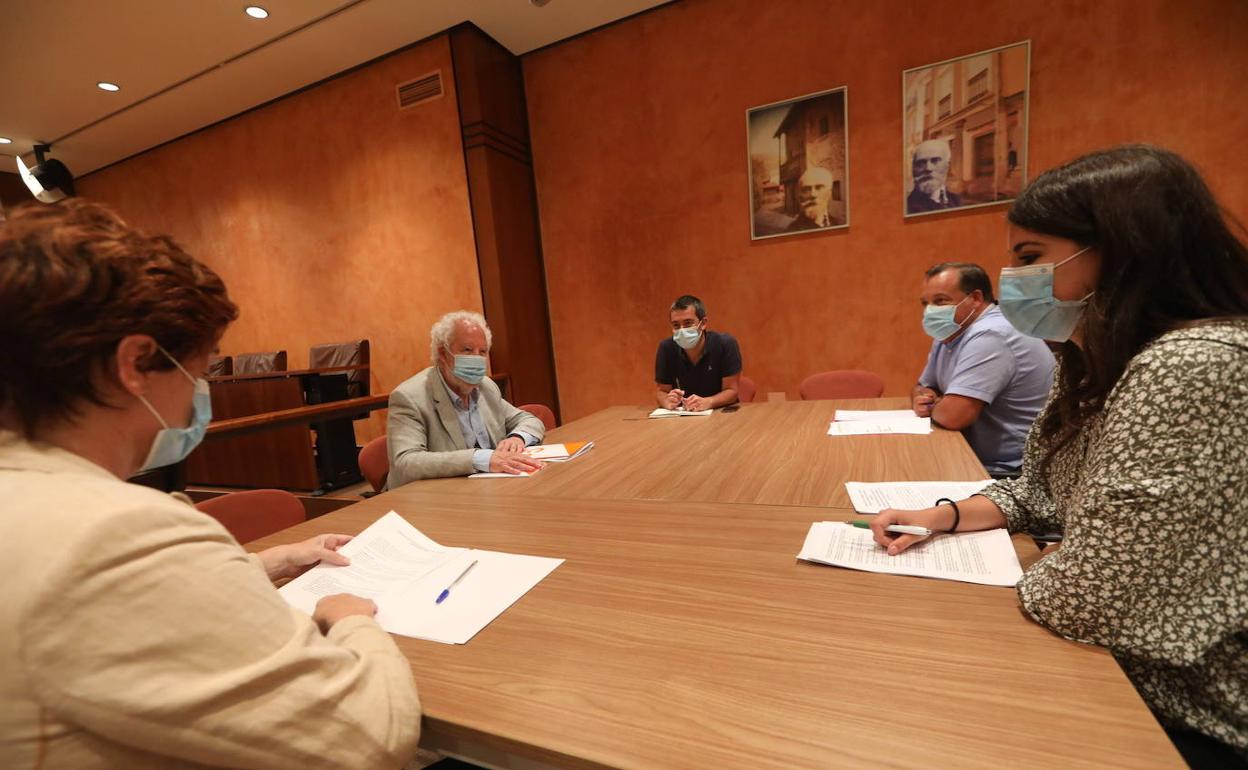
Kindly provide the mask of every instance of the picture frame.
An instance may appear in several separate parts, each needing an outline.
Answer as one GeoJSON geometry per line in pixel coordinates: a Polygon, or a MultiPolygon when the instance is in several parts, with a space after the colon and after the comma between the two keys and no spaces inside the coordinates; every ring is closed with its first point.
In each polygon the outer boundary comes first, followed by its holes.
{"type": "Polygon", "coordinates": [[[751,240],[847,228],[850,222],[848,132],[848,93],[846,85],[746,109],[746,119],[748,196],[751,240]]]}
{"type": "Polygon", "coordinates": [[[1027,174],[1031,41],[1026,40],[902,71],[902,213],[905,218],[1001,204],[1013,200],[1027,183],[1027,174]]]}

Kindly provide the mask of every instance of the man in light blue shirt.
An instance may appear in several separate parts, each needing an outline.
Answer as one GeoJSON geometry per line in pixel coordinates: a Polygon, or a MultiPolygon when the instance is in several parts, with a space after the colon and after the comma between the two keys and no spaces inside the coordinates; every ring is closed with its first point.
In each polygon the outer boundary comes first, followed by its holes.
{"type": "Polygon", "coordinates": [[[388,407],[387,440],[390,467],[386,487],[392,489],[414,480],[470,474],[474,471],[516,474],[538,470],[540,463],[523,454],[526,447],[540,442],[546,430],[540,419],[504,401],[497,386],[485,375],[492,335],[483,317],[478,313],[459,311],[443,316],[431,329],[431,366],[399,385],[391,394],[388,407]]]}
{"type": "Polygon", "coordinates": [[[918,416],[930,416],[935,423],[948,429],[960,430],[987,471],[994,476],[1012,476],[1020,470],[1025,439],[1051,388],[1055,360],[1044,341],[1021,334],[1005,319],[996,305],[988,276],[980,266],[967,263],[941,263],[926,271],[921,300],[924,307],[924,330],[934,339],[926,366],[912,394],[912,406],[918,416]]]}

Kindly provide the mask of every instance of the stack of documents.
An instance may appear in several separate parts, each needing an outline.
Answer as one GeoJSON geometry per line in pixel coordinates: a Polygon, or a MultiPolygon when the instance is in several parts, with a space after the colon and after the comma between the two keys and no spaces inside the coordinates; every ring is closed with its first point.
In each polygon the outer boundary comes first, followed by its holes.
{"type": "Polygon", "coordinates": [[[451,644],[464,644],[561,564],[564,560],[461,548],[447,548],[431,540],[392,510],[339,549],[352,563],[344,567],[320,564],[278,590],[289,604],[311,615],[318,600],[331,594],[348,593],[374,600],[378,606],[377,621],[389,633],[451,644]],[[449,590],[447,597],[438,604],[438,596],[463,574],[463,578],[449,590]]]}
{"type": "Polygon", "coordinates": [[[688,411],[683,409],[673,410],[662,408],[657,408],[648,415],[651,418],[677,417],[694,416],[708,416],[713,413],[713,409],[709,409],[700,411],[688,411]]]}
{"type": "Polygon", "coordinates": [[[937,499],[946,498],[959,501],[980,491],[992,483],[991,479],[967,482],[943,481],[893,482],[868,483],[862,482],[845,482],[846,489],[855,511],[865,514],[875,514],[885,509],[919,510],[934,506],[937,499]]]}
{"type": "Polygon", "coordinates": [[[836,436],[882,434],[931,434],[931,419],[917,417],[912,410],[879,410],[871,411],[849,410],[838,410],[828,430],[828,435],[836,436]]]}
{"type": "Polygon", "coordinates": [[[547,462],[566,462],[582,455],[593,447],[593,441],[583,441],[559,444],[537,445],[529,447],[525,450],[525,454],[532,458],[547,462]]]}
{"type": "Polygon", "coordinates": [[[811,528],[797,558],[813,562],[873,572],[934,578],[989,585],[1014,586],[1022,576],[1022,570],[1008,533],[1003,529],[953,534],[936,535],[913,545],[901,554],[889,556],[883,547],[874,542],[872,530],[856,528],[844,522],[815,522],[811,528]]]}

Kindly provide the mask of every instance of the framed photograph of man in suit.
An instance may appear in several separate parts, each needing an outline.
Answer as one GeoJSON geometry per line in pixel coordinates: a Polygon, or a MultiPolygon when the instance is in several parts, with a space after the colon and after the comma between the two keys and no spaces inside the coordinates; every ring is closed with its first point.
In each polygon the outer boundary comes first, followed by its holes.
{"type": "Polygon", "coordinates": [[[758,239],[847,227],[849,223],[847,129],[847,88],[840,87],[748,109],[746,113],[750,189],[751,239],[758,239]]]}
{"type": "Polygon", "coordinates": [[[903,71],[902,79],[903,151],[903,215],[908,217],[1000,203],[1014,199],[1027,181],[1027,135],[1029,98],[1030,40],[903,71]]]}

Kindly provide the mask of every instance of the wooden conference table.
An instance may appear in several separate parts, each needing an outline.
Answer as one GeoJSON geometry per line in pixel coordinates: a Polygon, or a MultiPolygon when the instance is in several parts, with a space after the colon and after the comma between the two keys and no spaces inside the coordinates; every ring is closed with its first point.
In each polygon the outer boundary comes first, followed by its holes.
{"type": "MultiPolygon", "coordinates": [[[[835,408],[896,408],[897,401],[751,403],[733,414],[645,421],[641,407],[616,407],[559,428],[547,440],[595,440],[593,451],[567,464],[550,466],[528,479],[440,480],[410,484],[248,545],[253,550],[333,531],[355,534],[392,508],[443,544],[566,558],[566,562],[466,645],[453,646],[395,637],[413,667],[425,708],[422,744],[497,767],[758,768],[833,767],[1183,767],[1178,755],[1108,652],[1060,639],[1022,615],[1013,589],[856,572],[795,561],[810,522],[851,518],[843,481],[970,479],[985,477],[960,435],[829,437],[823,434],[835,408]]],[[[1025,565],[1039,557],[1033,544],[1021,537],[1014,540],[1025,565]]]]}

